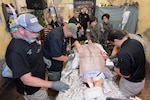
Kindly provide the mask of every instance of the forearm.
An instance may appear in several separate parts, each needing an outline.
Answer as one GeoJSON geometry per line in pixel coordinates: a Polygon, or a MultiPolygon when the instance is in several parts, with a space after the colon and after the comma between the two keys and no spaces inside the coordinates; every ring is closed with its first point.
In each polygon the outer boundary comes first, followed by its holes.
{"type": "Polygon", "coordinates": [[[78,50],[81,46],[82,45],[78,42],[80,41],[76,41],[71,45],[73,46],[78,50]]]}
{"type": "Polygon", "coordinates": [[[114,71],[120,76],[125,78],[129,78],[130,76],[131,75],[126,76],[121,74],[120,71],[120,69],[116,67],[114,67],[114,71]]]}
{"type": "Polygon", "coordinates": [[[90,33],[88,32],[86,32],[86,36],[87,40],[91,40],[90,33]]]}
{"type": "Polygon", "coordinates": [[[63,55],[59,57],[53,57],[52,59],[59,61],[67,61],[68,59],[68,57],[63,55]]]}
{"type": "Polygon", "coordinates": [[[88,44],[92,44],[93,43],[92,40],[88,40],[88,44]]]}
{"type": "Polygon", "coordinates": [[[24,75],[20,78],[23,83],[28,86],[39,87],[44,87],[48,88],[51,87],[52,83],[51,81],[44,80],[37,77],[31,76],[31,73],[28,73],[24,75]]]}
{"type": "Polygon", "coordinates": [[[114,47],[111,54],[113,56],[115,56],[118,52],[120,48],[116,46],[114,46],[114,47]]]}

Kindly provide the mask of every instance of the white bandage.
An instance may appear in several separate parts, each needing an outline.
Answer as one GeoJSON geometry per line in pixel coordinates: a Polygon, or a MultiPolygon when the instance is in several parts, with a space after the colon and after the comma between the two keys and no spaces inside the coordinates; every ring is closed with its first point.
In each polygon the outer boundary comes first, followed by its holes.
{"type": "Polygon", "coordinates": [[[92,88],[94,86],[93,83],[89,82],[88,83],[89,87],[92,88]]]}
{"type": "Polygon", "coordinates": [[[84,91],[84,94],[85,100],[94,100],[92,99],[96,100],[94,99],[99,100],[105,100],[106,98],[103,93],[102,90],[102,88],[100,87],[92,87],[94,88],[90,88],[84,91]],[[102,99],[97,99],[97,98],[101,98],[102,99]]]}
{"type": "Polygon", "coordinates": [[[105,75],[101,72],[101,73],[94,77],[93,78],[94,82],[95,81],[102,79],[104,80],[105,79],[105,75]]]}
{"type": "Polygon", "coordinates": [[[114,66],[113,60],[112,62],[109,58],[107,59],[106,60],[106,66],[114,66]]]}
{"type": "Polygon", "coordinates": [[[83,82],[83,86],[87,88],[87,87],[90,88],[94,87],[94,84],[90,82],[83,82]]]}
{"type": "Polygon", "coordinates": [[[79,54],[77,53],[75,53],[75,57],[72,62],[72,68],[74,69],[78,68],[79,64],[79,54]]]}
{"type": "Polygon", "coordinates": [[[112,91],[110,87],[106,81],[104,81],[103,85],[104,89],[103,90],[104,94],[106,94],[112,91]]]}

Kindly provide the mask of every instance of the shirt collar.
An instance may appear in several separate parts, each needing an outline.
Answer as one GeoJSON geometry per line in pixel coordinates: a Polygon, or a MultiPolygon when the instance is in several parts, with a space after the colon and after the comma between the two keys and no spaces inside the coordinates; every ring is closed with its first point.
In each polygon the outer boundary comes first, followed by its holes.
{"type": "Polygon", "coordinates": [[[121,46],[121,48],[127,44],[131,39],[129,38],[123,42],[121,46]]]}

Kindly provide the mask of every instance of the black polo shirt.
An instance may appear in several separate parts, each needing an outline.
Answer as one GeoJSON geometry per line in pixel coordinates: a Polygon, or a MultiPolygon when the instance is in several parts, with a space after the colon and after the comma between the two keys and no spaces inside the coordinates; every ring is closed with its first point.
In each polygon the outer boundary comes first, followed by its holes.
{"type": "Polygon", "coordinates": [[[56,71],[61,71],[63,66],[63,61],[59,61],[51,59],[54,57],[59,57],[66,54],[66,45],[67,47],[66,41],[63,30],[63,27],[56,27],[56,28],[49,32],[44,40],[43,47],[43,54],[46,58],[51,60],[52,62],[52,66],[47,70],[56,71]]]}
{"type": "Polygon", "coordinates": [[[130,75],[130,77],[129,78],[125,78],[128,80],[134,82],[141,82],[145,77],[146,72],[145,71],[145,66],[146,60],[144,51],[143,47],[140,42],[136,41],[138,40],[131,39],[127,39],[121,46],[121,48],[117,55],[118,59],[118,67],[120,67],[120,70],[121,74],[126,76],[130,75]]]}
{"type": "Polygon", "coordinates": [[[81,22],[74,17],[73,17],[69,19],[69,23],[73,23],[77,25],[77,24],[81,22]]]}
{"type": "Polygon", "coordinates": [[[20,77],[27,73],[31,72],[32,76],[37,77],[43,79],[45,79],[45,65],[43,60],[43,56],[41,50],[41,46],[35,42],[30,44],[24,40],[20,39],[15,39],[13,38],[9,44],[7,48],[6,55],[5,54],[6,59],[6,62],[12,71],[13,73],[13,77],[15,80],[15,82],[17,87],[17,91],[22,94],[24,95],[25,91],[28,95],[30,95],[36,92],[41,88],[39,87],[35,87],[24,85],[23,83],[20,79],[20,77]]]}
{"type": "MultiPolygon", "coordinates": [[[[56,20],[55,23],[53,19],[50,24],[49,22],[49,25],[51,25],[53,29],[60,26],[58,24],[56,20]]],[[[63,22],[61,25],[62,26],[64,26],[63,22]]]]}
{"type": "Polygon", "coordinates": [[[85,31],[87,28],[87,23],[89,20],[89,15],[85,13],[86,14],[80,13],[79,18],[81,25],[81,27],[82,25],[85,31]]]}

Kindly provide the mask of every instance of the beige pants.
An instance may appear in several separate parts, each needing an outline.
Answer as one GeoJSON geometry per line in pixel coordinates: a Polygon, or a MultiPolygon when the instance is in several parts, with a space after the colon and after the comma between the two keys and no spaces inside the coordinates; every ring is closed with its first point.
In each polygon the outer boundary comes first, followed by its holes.
{"type": "Polygon", "coordinates": [[[145,80],[145,79],[141,82],[131,82],[123,78],[121,78],[119,83],[119,87],[121,91],[123,94],[124,95],[127,97],[131,97],[136,95],[144,88],[145,80]]]}
{"type": "Polygon", "coordinates": [[[24,95],[24,99],[27,100],[50,100],[50,99],[46,91],[47,90],[41,89],[40,90],[31,95],[24,95]]]}

